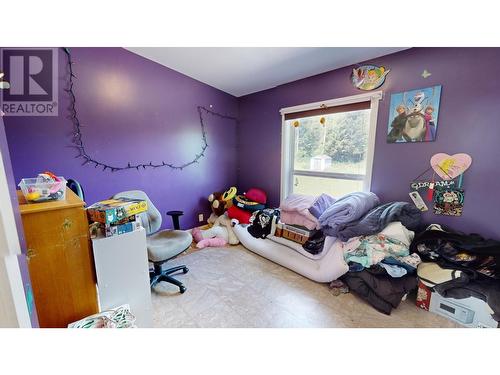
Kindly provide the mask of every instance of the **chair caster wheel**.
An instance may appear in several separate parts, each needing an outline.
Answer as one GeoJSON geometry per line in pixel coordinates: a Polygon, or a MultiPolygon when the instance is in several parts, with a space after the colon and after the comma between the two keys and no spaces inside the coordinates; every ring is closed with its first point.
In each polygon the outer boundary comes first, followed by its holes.
{"type": "Polygon", "coordinates": [[[186,267],[183,268],[183,272],[184,274],[188,273],[189,269],[186,267]]]}
{"type": "Polygon", "coordinates": [[[183,286],[180,287],[180,292],[181,294],[185,292],[186,290],[187,289],[183,286]]]}

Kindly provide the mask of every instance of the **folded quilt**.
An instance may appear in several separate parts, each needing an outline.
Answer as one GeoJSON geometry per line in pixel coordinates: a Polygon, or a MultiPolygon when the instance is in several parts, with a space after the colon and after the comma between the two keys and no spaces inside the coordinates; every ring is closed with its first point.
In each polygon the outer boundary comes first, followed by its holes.
{"type": "Polygon", "coordinates": [[[309,209],[309,212],[315,217],[319,219],[319,218],[326,210],[327,209],[335,203],[336,199],[333,197],[327,194],[323,193],[323,194],[319,195],[314,201],[312,205],[309,209]]]}
{"type": "Polygon", "coordinates": [[[342,197],[336,201],[322,213],[319,218],[319,222],[325,234],[336,237],[338,232],[345,225],[359,219],[374,207],[379,204],[379,198],[374,193],[368,192],[355,192],[342,197]]]}
{"type": "Polygon", "coordinates": [[[416,230],[420,224],[422,219],[422,212],[412,204],[405,202],[392,202],[381,205],[372,209],[363,216],[357,220],[339,226],[336,235],[342,241],[346,241],[351,238],[359,236],[371,235],[378,233],[390,223],[397,221],[401,222],[403,226],[411,230],[416,230]]]}

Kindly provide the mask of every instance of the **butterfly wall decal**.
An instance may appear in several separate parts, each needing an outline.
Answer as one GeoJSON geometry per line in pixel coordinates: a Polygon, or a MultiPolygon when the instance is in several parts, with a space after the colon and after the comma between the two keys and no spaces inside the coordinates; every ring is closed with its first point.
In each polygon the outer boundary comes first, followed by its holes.
{"type": "Polygon", "coordinates": [[[5,81],[3,81],[4,73],[2,72],[0,72],[0,89],[9,89],[10,87],[10,86],[9,82],[5,81]]]}
{"type": "Polygon", "coordinates": [[[421,75],[423,78],[427,78],[433,74],[431,73],[426,69],[425,68],[421,75]]]}

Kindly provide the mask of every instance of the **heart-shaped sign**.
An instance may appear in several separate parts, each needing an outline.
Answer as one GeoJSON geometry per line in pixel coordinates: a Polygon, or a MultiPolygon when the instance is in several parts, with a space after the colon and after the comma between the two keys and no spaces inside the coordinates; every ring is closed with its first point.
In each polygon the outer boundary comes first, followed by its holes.
{"type": "Polygon", "coordinates": [[[438,175],[444,180],[450,180],[455,178],[466,171],[470,166],[472,162],[472,159],[470,155],[464,153],[460,153],[452,155],[449,155],[445,153],[438,153],[433,155],[430,161],[431,166],[438,175]]]}

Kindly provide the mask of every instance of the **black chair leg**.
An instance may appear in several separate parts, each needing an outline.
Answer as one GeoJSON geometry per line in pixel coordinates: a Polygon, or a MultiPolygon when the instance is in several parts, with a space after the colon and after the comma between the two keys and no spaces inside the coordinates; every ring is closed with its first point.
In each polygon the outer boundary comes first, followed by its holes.
{"type": "Polygon", "coordinates": [[[185,275],[189,270],[186,266],[177,266],[163,271],[162,274],[168,275],[172,275],[172,274],[182,270],[182,271],[185,275]]]}
{"type": "Polygon", "coordinates": [[[165,281],[175,285],[179,287],[180,293],[184,293],[186,291],[186,287],[184,286],[182,282],[179,281],[168,275],[162,274],[160,277],[160,281],[165,281]]]}
{"type": "Polygon", "coordinates": [[[149,275],[150,273],[150,285],[152,288],[161,281],[164,281],[175,285],[179,287],[180,293],[184,293],[186,290],[186,288],[181,281],[177,280],[170,276],[171,275],[181,270],[185,275],[189,270],[185,265],[173,267],[166,270],[162,270],[162,263],[154,263],[154,268],[150,270],[149,275]]]}
{"type": "Polygon", "coordinates": [[[150,287],[154,287],[161,279],[162,275],[160,274],[153,274],[153,276],[152,277],[150,272],[150,287]]]}

